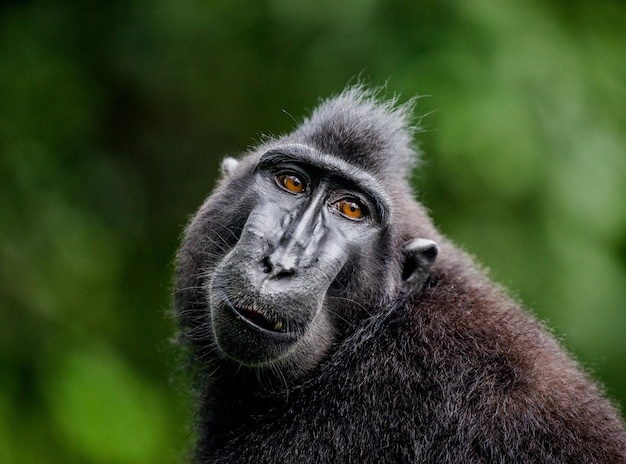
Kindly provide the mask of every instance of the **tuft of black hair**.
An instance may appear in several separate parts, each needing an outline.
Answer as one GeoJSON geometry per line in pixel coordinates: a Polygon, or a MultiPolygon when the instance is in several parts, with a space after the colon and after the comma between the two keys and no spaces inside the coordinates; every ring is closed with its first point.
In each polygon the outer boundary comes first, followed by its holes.
{"type": "Polygon", "coordinates": [[[336,156],[369,172],[375,173],[384,181],[404,180],[408,179],[414,166],[417,162],[419,153],[414,143],[414,134],[419,128],[411,123],[415,98],[403,104],[398,104],[398,98],[383,100],[378,98],[379,91],[368,89],[361,85],[347,87],[342,93],[323,102],[302,124],[289,138],[313,147],[323,153],[336,156]]]}

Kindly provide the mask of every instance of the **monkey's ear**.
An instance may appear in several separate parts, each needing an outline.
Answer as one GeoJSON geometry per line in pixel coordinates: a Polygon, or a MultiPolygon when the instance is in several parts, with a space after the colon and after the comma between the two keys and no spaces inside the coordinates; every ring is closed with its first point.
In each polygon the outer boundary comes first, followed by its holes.
{"type": "Polygon", "coordinates": [[[231,157],[227,157],[222,161],[221,168],[221,172],[223,177],[231,177],[233,173],[239,164],[239,161],[231,157]]]}
{"type": "Polygon", "coordinates": [[[403,248],[404,264],[402,274],[402,282],[405,292],[409,292],[417,290],[423,285],[427,278],[431,267],[435,260],[439,252],[439,248],[435,241],[422,238],[417,238],[405,244],[403,248]]]}

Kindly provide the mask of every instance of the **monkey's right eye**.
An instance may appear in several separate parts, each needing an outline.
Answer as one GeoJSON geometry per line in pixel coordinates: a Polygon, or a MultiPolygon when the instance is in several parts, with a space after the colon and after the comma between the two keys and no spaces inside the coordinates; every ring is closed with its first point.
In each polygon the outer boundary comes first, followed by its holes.
{"type": "Polygon", "coordinates": [[[281,174],[277,176],[277,179],[279,186],[291,193],[297,194],[302,193],[305,189],[305,182],[296,175],[290,173],[286,174],[281,174]]]}

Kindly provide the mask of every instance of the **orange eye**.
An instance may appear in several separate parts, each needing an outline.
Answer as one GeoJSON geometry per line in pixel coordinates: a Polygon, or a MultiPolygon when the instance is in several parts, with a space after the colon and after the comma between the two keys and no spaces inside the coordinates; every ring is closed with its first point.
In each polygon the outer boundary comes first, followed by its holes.
{"type": "Polygon", "coordinates": [[[305,185],[303,181],[298,177],[294,175],[288,174],[283,174],[278,176],[278,180],[280,185],[290,192],[295,193],[300,193],[304,191],[305,185]]]}
{"type": "Polygon", "coordinates": [[[363,218],[364,214],[363,210],[359,204],[354,201],[348,200],[340,200],[336,205],[337,209],[345,216],[350,219],[358,220],[363,218]]]}

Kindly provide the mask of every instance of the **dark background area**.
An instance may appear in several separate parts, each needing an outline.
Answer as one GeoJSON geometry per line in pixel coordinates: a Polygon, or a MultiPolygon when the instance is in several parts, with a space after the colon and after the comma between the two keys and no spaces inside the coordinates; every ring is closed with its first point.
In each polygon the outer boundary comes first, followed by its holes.
{"type": "Polygon", "coordinates": [[[527,1],[271,0],[143,0],[94,2],[62,1],[1,3],[0,22],[0,463],[179,463],[190,439],[190,414],[170,341],[175,327],[167,315],[170,306],[172,262],[183,226],[213,186],[222,157],[240,153],[264,135],[288,131],[320,101],[359,79],[374,86],[386,84],[384,94],[405,100],[420,94],[415,115],[425,130],[418,137],[424,160],[415,177],[416,190],[442,230],[487,266],[493,278],[507,287],[556,333],[564,344],[605,387],[617,404],[626,405],[626,64],[624,59],[626,8],[621,1],[544,0],[527,1]]]}

